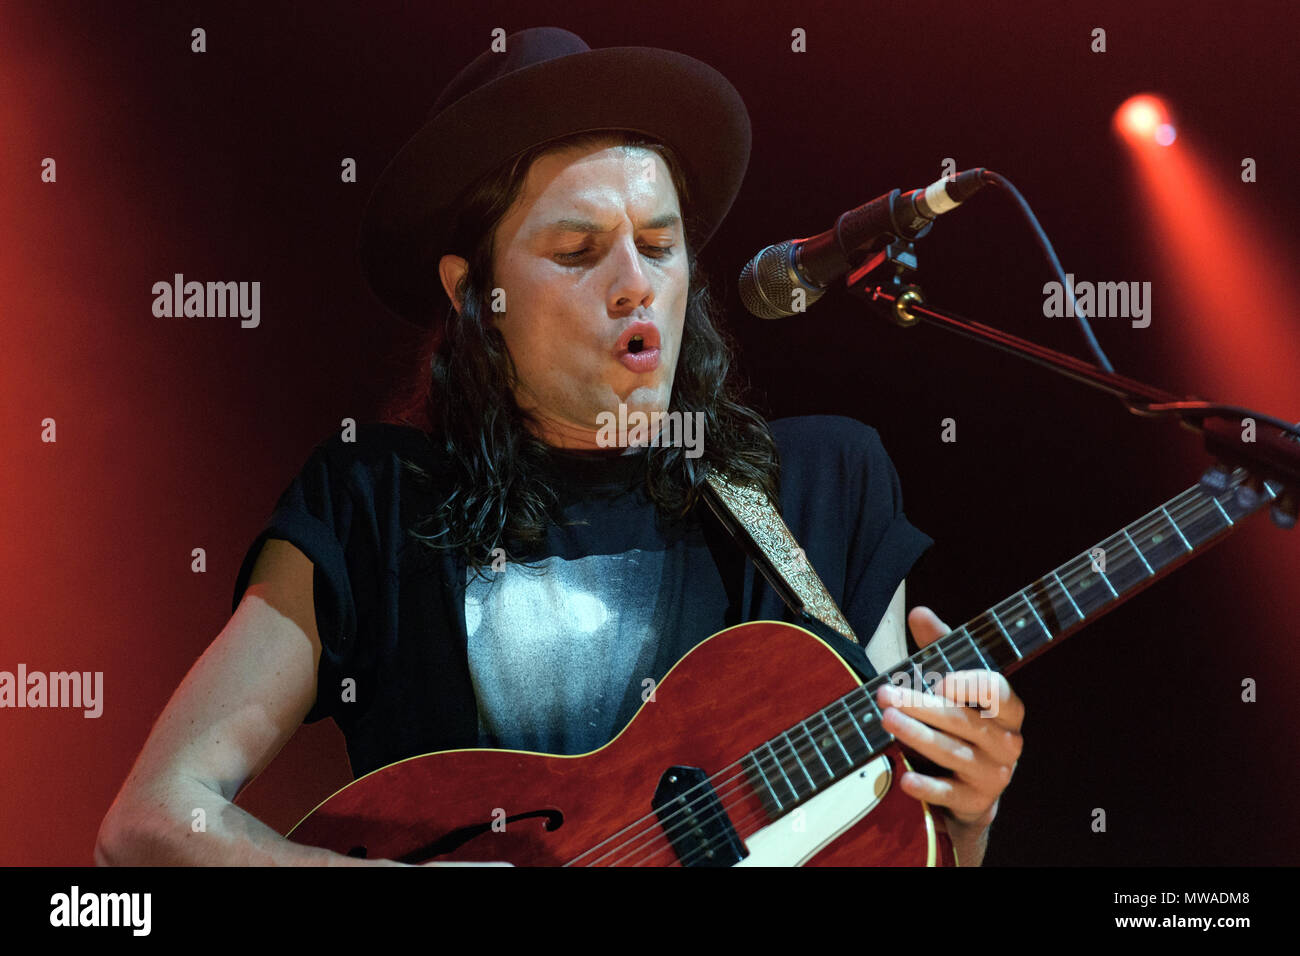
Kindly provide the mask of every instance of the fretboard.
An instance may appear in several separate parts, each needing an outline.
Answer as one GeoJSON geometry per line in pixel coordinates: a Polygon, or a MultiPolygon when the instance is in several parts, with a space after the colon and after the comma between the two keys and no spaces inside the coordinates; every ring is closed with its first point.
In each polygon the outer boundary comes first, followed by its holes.
{"type": "Polygon", "coordinates": [[[928,687],[942,674],[965,670],[989,670],[1008,673],[1055,645],[1226,536],[1241,521],[1274,500],[1278,491],[1267,482],[1253,495],[1244,484],[1249,474],[1240,467],[1230,475],[1224,491],[1214,496],[1197,484],[914,654],[888,673],[879,675],[747,755],[742,762],[750,783],[772,816],[780,816],[876,757],[895,740],[882,724],[874,693],[887,680],[918,690],[922,682],[928,687]]]}

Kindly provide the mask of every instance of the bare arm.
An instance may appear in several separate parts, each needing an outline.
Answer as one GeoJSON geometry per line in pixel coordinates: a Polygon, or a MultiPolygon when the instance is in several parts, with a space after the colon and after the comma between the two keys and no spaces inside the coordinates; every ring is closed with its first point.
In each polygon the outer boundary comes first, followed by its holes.
{"type": "Polygon", "coordinates": [[[293,734],[314,702],[321,647],[315,619],[312,562],[288,541],[268,539],[252,571],[249,587],[230,621],[188,673],[162,713],[99,830],[94,855],[98,865],[400,865],[387,861],[365,861],[291,842],[231,802],[244,784],[261,772],[293,734]]]}

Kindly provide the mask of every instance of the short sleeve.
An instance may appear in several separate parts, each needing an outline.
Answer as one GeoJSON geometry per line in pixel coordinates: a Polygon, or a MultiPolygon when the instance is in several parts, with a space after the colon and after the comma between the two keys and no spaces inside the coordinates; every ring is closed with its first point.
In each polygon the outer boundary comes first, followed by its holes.
{"type": "MultiPolygon", "coordinates": [[[[333,440],[319,444],[280,496],[269,519],[246,553],[237,575],[232,604],[232,613],[244,596],[255,562],[266,540],[273,538],[289,541],[314,564],[313,585],[316,622],[322,648],[317,687],[336,687],[351,659],[357,632],[356,612],[346,553],[353,522],[353,503],[333,440]]],[[[334,715],[329,707],[323,707],[319,690],[317,700],[303,722],[310,723],[334,715]]]]}
{"type": "Polygon", "coordinates": [[[913,526],[904,512],[900,478],[876,430],[858,420],[843,416],[816,415],[780,419],[770,423],[781,457],[781,493],[784,519],[861,643],[854,643],[828,629],[803,624],[828,643],[867,679],[876,673],[865,652],[898,587],[933,540],[913,526]]]}
{"type": "Polygon", "coordinates": [[[859,491],[854,530],[850,539],[845,579],[845,615],[864,643],[871,638],[883,617],[896,590],[923,552],[933,544],[933,539],[912,525],[904,512],[902,491],[898,474],[876,430],[863,425],[857,444],[860,456],[855,486],[859,491]]]}

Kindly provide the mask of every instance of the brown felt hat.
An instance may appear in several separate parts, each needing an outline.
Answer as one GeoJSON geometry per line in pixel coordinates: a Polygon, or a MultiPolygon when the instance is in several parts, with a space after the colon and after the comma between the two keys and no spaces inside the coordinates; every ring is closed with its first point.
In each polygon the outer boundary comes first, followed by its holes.
{"type": "Polygon", "coordinates": [[[447,305],[436,268],[442,255],[458,251],[447,248],[453,227],[450,209],[468,186],[523,151],[549,140],[588,130],[625,129],[648,134],[671,146],[679,159],[691,197],[690,221],[697,250],[710,238],[732,205],[747,167],[751,143],[749,116],[739,93],[720,73],[697,59],[672,51],[642,47],[613,47],[594,49],[568,30],[548,27],[522,30],[505,38],[505,52],[485,51],[459,72],[434,103],[427,122],[402,148],[380,176],[363,213],[358,248],[362,271],[375,293],[391,310],[411,322],[428,328],[447,305]]]}

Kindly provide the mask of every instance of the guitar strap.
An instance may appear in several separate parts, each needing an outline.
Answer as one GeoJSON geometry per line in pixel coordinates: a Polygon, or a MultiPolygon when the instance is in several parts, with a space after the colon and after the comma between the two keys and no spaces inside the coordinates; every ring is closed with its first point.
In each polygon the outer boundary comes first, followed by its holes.
{"type": "Polygon", "coordinates": [[[755,486],[734,483],[725,473],[710,468],[706,475],[707,488],[703,497],[722,524],[754,561],[756,566],[776,592],[799,619],[814,618],[854,643],[859,643],[852,629],[768,496],[755,486]]]}

